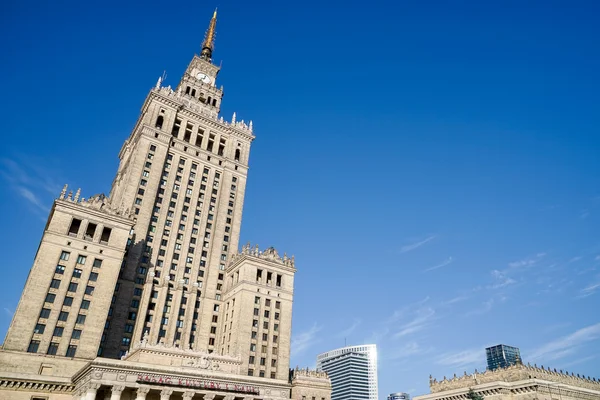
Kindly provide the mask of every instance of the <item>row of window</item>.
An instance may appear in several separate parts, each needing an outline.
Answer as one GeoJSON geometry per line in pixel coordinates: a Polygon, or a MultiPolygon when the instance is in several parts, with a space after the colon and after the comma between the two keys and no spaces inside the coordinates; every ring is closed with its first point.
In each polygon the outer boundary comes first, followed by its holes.
{"type": "MultiPolygon", "coordinates": [[[[27,350],[27,352],[32,353],[37,353],[39,349],[40,341],[38,340],[31,340],[27,350]]],[[[56,355],[60,343],[51,342],[47,350],[47,354],[52,355],[56,355]]],[[[65,357],[75,357],[77,349],[77,345],[69,345],[66,352],[65,357]]]]}
{"type": "MultiPolygon", "coordinates": [[[[84,239],[89,240],[93,240],[95,236],[98,225],[89,221],[83,234],[84,239]]],[[[81,219],[73,218],[68,231],[68,235],[73,236],[78,236],[81,228],[82,221],[81,219]]],[[[111,233],[112,229],[108,227],[103,227],[99,240],[103,244],[107,244],[110,238],[111,233]]]]}

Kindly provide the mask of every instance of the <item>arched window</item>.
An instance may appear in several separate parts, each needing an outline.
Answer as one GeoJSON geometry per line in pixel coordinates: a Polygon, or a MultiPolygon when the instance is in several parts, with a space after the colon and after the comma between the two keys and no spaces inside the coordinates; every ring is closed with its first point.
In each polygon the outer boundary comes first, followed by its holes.
{"type": "Polygon", "coordinates": [[[192,89],[191,94],[192,97],[195,97],[196,91],[196,89],[192,89]]]}
{"type": "Polygon", "coordinates": [[[186,88],[185,94],[190,94],[190,87],[189,86],[187,87],[186,88]]]}
{"type": "Polygon", "coordinates": [[[235,161],[240,161],[240,149],[236,149],[235,154],[235,161]]]}
{"type": "Polygon", "coordinates": [[[212,97],[208,96],[207,103],[209,106],[211,103],[211,98],[212,97]]]}
{"type": "Polygon", "coordinates": [[[164,119],[162,115],[160,117],[159,115],[156,121],[155,127],[159,129],[162,129],[162,127],[164,119]]]}
{"type": "Polygon", "coordinates": [[[216,107],[217,101],[218,100],[214,99],[213,98],[212,105],[216,107]]]}

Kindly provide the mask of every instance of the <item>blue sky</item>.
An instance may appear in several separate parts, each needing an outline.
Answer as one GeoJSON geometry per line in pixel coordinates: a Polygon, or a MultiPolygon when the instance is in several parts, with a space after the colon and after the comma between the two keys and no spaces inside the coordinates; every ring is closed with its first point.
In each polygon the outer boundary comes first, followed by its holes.
{"type": "Polygon", "coordinates": [[[525,361],[600,377],[600,106],[599,3],[580,1],[454,1],[386,1],[327,3],[308,0],[283,2],[101,2],[11,2],[0,16],[2,96],[2,145],[0,149],[2,276],[0,283],[0,332],[6,331],[31,264],[49,208],[65,182],[81,188],[84,197],[109,190],[118,162],[118,151],[134,125],[145,96],[165,69],[174,87],[200,43],[214,6],[220,7],[215,60],[224,64],[218,80],[225,88],[222,116],[254,121],[255,130],[241,239],[295,254],[297,263],[292,365],[314,366],[316,354],[348,344],[378,343],[380,399],[392,391],[428,392],[428,375],[439,377],[485,368],[485,346],[503,343],[520,347],[525,361]]]}

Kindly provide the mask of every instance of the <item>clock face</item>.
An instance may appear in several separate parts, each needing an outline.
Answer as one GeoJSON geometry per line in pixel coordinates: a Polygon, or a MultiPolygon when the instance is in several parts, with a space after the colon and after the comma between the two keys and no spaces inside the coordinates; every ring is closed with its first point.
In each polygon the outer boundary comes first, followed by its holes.
{"type": "Polygon", "coordinates": [[[203,73],[198,73],[197,75],[197,79],[198,79],[205,83],[210,83],[211,81],[211,77],[203,73]]]}

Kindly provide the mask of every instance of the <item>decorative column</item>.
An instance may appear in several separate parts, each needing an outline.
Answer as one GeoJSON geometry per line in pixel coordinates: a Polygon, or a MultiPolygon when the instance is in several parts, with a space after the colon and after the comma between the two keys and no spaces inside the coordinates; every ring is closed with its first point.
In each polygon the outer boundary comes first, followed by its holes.
{"type": "Polygon", "coordinates": [[[111,389],[111,395],[110,400],[119,400],[121,399],[121,395],[123,391],[126,388],[123,386],[113,386],[111,389]]]}
{"type": "Polygon", "coordinates": [[[162,389],[160,393],[160,400],[169,400],[171,395],[173,392],[173,390],[171,389],[162,389]]]}
{"type": "MultiPolygon", "coordinates": [[[[183,393],[183,400],[191,400],[195,394],[195,392],[193,391],[187,391],[183,393]]],[[[208,400],[212,400],[214,398],[214,395],[212,395],[213,397],[210,399],[208,400]]],[[[206,395],[204,398],[206,399],[206,395]]]]}
{"type": "Polygon", "coordinates": [[[85,400],[95,400],[96,398],[97,390],[99,389],[100,385],[101,384],[93,383],[87,386],[86,394],[85,396],[85,400]]]}
{"type": "Polygon", "coordinates": [[[149,392],[150,388],[146,387],[138,387],[136,390],[136,400],[145,400],[146,398],[147,393],[149,392]]]}

